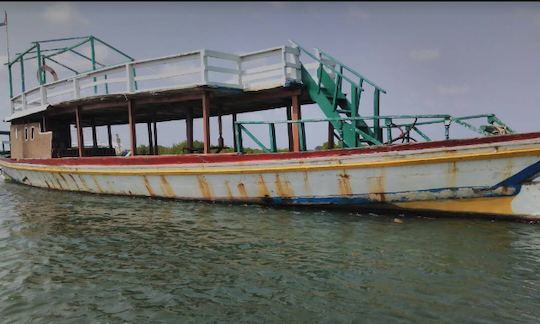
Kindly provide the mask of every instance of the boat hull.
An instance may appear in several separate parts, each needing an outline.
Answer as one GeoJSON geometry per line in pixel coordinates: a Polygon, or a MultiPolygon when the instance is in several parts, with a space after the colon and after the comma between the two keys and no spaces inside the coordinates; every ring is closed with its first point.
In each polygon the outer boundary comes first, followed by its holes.
{"type": "Polygon", "coordinates": [[[232,202],[251,202],[290,205],[342,205],[357,208],[384,208],[484,214],[535,219],[540,219],[540,184],[536,178],[540,171],[540,133],[535,135],[522,137],[502,136],[496,141],[445,141],[435,145],[401,145],[398,149],[376,150],[362,149],[315,154],[278,154],[249,158],[229,154],[220,159],[202,155],[197,157],[200,161],[171,157],[100,158],[0,161],[5,177],[23,184],[44,188],[105,194],[232,202]]]}

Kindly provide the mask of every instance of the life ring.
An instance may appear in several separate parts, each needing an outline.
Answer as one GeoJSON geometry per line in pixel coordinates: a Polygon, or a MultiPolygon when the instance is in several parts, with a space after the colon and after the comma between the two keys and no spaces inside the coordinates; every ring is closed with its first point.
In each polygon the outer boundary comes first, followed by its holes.
{"type": "Polygon", "coordinates": [[[53,81],[57,81],[59,79],[57,74],[55,70],[51,67],[47,65],[44,63],[37,71],[37,78],[39,82],[40,80],[40,75],[41,71],[48,72],[50,73],[53,79],[53,81]]]}

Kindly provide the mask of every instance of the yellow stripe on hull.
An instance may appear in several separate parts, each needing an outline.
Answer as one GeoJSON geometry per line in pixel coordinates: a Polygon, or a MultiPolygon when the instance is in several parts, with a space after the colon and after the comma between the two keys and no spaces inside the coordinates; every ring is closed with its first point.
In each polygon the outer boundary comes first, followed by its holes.
{"type": "MultiPolygon", "coordinates": [[[[49,172],[50,173],[92,174],[99,175],[189,175],[222,174],[263,173],[307,171],[338,170],[399,166],[428,164],[450,162],[477,160],[486,159],[495,159],[524,156],[540,156],[540,148],[527,149],[479,153],[460,154],[450,153],[446,156],[422,158],[416,158],[382,161],[359,162],[351,163],[329,164],[310,165],[304,164],[289,166],[285,165],[275,166],[270,165],[264,166],[229,168],[171,168],[166,165],[161,168],[142,168],[136,165],[132,166],[126,165],[125,168],[112,168],[109,166],[98,166],[106,169],[71,167],[57,167],[22,165],[24,161],[14,163],[0,160],[0,165],[9,168],[17,170],[49,172]]],[[[339,156],[335,159],[339,162],[339,156]]]]}
{"type": "Polygon", "coordinates": [[[404,209],[427,210],[462,213],[474,213],[507,215],[511,215],[514,213],[512,207],[512,201],[515,197],[491,197],[487,198],[482,198],[460,199],[446,200],[424,201],[417,201],[394,203],[394,205],[404,209]]]}

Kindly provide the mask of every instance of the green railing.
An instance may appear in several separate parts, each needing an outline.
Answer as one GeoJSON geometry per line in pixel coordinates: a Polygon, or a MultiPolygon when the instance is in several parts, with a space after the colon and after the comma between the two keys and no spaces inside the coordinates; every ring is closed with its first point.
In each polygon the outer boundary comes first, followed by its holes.
{"type": "MultiPolygon", "coordinates": [[[[77,75],[89,71],[93,71],[110,65],[100,61],[96,53],[96,45],[99,44],[115,52],[125,59],[125,62],[129,62],[134,61],[134,58],[94,36],[90,36],[62,38],[37,41],[33,41],[31,47],[25,51],[20,53],[16,53],[16,58],[6,63],[8,71],[10,98],[13,98],[15,94],[15,88],[13,82],[13,68],[18,65],[20,74],[20,93],[25,93],[28,84],[25,73],[25,69],[32,68],[32,71],[36,71],[39,86],[47,84],[46,71],[47,63],[51,62],[77,75]],[[60,55],[67,53],[71,54],[86,61],[90,64],[87,71],[79,71],[74,67],[65,62],[61,62],[60,55]],[[81,52],[84,45],[89,45],[90,51],[89,56],[81,52]],[[35,61],[35,65],[29,66],[24,64],[28,61],[35,61]],[[53,46],[53,48],[45,48],[45,46],[53,46]]],[[[94,92],[97,93],[97,86],[94,86],[94,92]]],[[[106,92],[108,92],[107,84],[105,84],[106,92]]]]}
{"type": "MultiPolygon", "coordinates": [[[[450,139],[450,128],[452,124],[457,124],[478,134],[486,136],[509,134],[514,133],[514,131],[493,114],[484,114],[468,116],[456,117],[444,114],[435,114],[431,115],[398,115],[354,117],[334,118],[308,119],[293,121],[289,120],[279,121],[236,121],[234,124],[234,130],[236,141],[235,151],[239,153],[244,153],[243,134],[247,135],[262,150],[267,153],[277,152],[275,124],[298,124],[300,130],[307,123],[333,122],[342,123],[360,121],[383,121],[384,125],[381,126],[381,130],[386,130],[385,135],[379,140],[375,138],[371,138],[365,134],[359,134],[364,136],[364,144],[359,146],[376,145],[391,145],[401,141],[401,143],[419,142],[413,135],[415,134],[419,136],[426,142],[432,141],[432,138],[424,131],[419,128],[420,126],[441,124],[444,128],[444,137],[446,140],[450,139]],[[269,145],[267,146],[245,126],[248,125],[267,125],[268,131],[269,145]],[[488,124],[477,127],[468,122],[473,119],[485,119],[488,124]],[[392,131],[396,129],[400,131],[399,136],[394,136],[392,131]],[[398,122],[405,120],[409,122],[398,122]]],[[[300,135],[300,146],[306,151],[306,144],[300,135]]],[[[343,142],[339,137],[334,134],[338,138],[339,142],[338,147],[344,147],[343,142]]]]}
{"type": "Polygon", "coordinates": [[[376,142],[382,142],[382,130],[379,123],[379,119],[373,120],[373,124],[371,128],[365,123],[363,119],[354,119],[360,116],[359,111],[360,103],[367,84],[373,88],[373,116],[380,116],[380,94],[388,92],[366,77],[322,50],[317,49],[317,56],[291,40],[290,42],[302,52],[312,59],[318,64],[316,85],[308,80],[304,82],[309,89],[310,86],[314,88],[310,93],[311,97],[316,101],[328,118],[345,116],[351,118],[354,122],[351,126],[346,125],[338,131],[343,132],[345,137],[344,141],[351,147],[357,146],[359,134],[361,138],[368,139],[376,139],[376,142]],[[347,97],[346,92],[343,87],[345,81],[350,89],[347,97]],[[331,78],[327,71],[332,73],[336,76],[331,78]]]}

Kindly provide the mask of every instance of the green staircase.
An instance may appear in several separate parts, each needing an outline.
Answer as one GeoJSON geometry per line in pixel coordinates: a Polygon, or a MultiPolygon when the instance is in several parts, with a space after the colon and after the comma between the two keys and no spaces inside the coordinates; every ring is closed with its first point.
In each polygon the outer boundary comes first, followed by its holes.
{"type": "Polygon", "coordinates": [[[360,74],[323,51],[319,50],[317,56],[297,44],[292,42],[301,52],[306,54],[318,63],[316,79],[307,71],[304,65],[301,66],[302,81],[310,97],[320,108],[333,127],[334,135],[342,146],[351,148],[369,145],[382,145],[382,130],[379,124],[379,111],[380,93],[387,92],[360,74]],[[359,112],[360,100],[366,84],[373,88],[374,93],[372,125],[370,126],[360,117],[359,112]],[[349,97],[344,93],[343,88],[344,84],[350,87],[349,97]],[[345,76],[344,71],[353,76],[345,76]],[[335,74],[333,79],[328,72],[335,74]]]}

